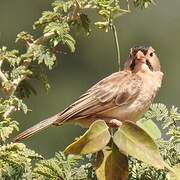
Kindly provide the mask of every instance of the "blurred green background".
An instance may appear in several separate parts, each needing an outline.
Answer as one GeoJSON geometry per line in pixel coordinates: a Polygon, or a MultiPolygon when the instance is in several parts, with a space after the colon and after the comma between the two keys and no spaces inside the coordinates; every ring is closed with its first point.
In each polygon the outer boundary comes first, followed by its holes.
{"type": "MultiPolygon", "coordinates": [[[[49,79],[52,87],[47,95],[41,85],[34,81],[38,94],[32,95],[30,99],[25,100],[29,108],[34,110],[26,115],[19,113],[17,118],[20,123],[21,131],[27,128],[41,120],[62,110],[71,103],[92,85],[104,77],[118,70],[116,59],[115,48],[113,41],[113,37],[111,32],[106,33],[99,30],[93,30],[91,36],[87,38],[83,35],[77,36],[77,48],[74,54],[61,55],[58,59],[58,66],[49,73],[49,79]]],[[[180,70],[180,0],[175,0],[171,1],[167,0],[159,0],[156,5],[144,10],[133,10],[131,14],[126,15],[120,18],[117,22],[121,53],[122,64],[126,60],[130,47],[137,45],[151,45],[155,48],[157,53],[160,58],[163,72],[165,73],[163,85],[155,101],[163,103],[169,106],[173,105],[180,106],[180,83],[179,85],[180,70]]],[[[4,45],[12,49],[16,48],[20,49],[24,48],[19,44],[14,43],[16,36],[20,31],[26,31],[33,34],[37,37],[40,35],[40,32],[32,30],[32,25],[41,15],[41,11],[51,9],[50,3],[54,1],[46,0],[0,0],[0,46],[4,45]]],[[[40,133],[25,141],[28,146],[47,157],[51,157],[57,151],[62,150],[84,131],[81,127],[64,125],[58,128],[50,128],[40,133]]]]}

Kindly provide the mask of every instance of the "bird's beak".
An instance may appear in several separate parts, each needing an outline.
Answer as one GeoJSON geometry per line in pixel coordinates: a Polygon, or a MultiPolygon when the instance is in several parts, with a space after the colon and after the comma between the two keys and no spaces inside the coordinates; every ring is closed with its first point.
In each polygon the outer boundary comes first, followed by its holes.
{"type": "Polygon", "coordinates": [[[139,50],[136,54],[136,56],[137,60],[141,62],[142,63],[146,63],[146,59],[145,56],[142,51],[139,50]]]}

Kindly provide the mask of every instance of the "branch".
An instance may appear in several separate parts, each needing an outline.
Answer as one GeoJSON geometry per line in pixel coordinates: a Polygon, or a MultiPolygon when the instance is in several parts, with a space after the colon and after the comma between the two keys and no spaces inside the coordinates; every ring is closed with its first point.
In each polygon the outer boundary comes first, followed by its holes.
{"type": "Polygon", "coordinates": [[[127,9],[119,9],[123,12],[119,15],[121,16],[122,15],[128,14],[126,13],[131,13],[130,4],[129,0],[127,0],[127,9]]]}
{"type": "Polygon", "coordinates": [[[8,80],[4,73],[2,72],[1,68],[3,61],[1,59],[0,64],[0,81],[3,82],[7,82],[8,80]]]}
{"type": "Polygon", "coordinates": [[[55,34],[54,32],[49,32],[51,33],[47,33],[42,36],[34,41],[31,45],[36,44],[36,45],[41,44],[43,44],[50,40],[55,34]]]}
{"type": "Polygon", "coordinates": [[[0,70],[0,78],[1,84],[3,82],[7,82],[8,80],[3,72],[0,70]]]}
{"type": "Polygon", "coordinates": [[[13,106],[10,106],[9,110],[7,111],[3,114],[3,118],[5,119],[15,110],[17,109],[13,106]]]}
{"type": "Polygon", "coordinates": [[[16,79],[12,82],[12,86],[8,93],[10,97],[11,96],[14,95],[15,92],[20,83],[26,78],[26,75],[22,75],[22,76],[16,79]]]}
{"type": "Polygon", "coordinates": [[[9,89],[8,89],[3,86],[7,81],[8,83],[8,78],[6,76],[2,71],[1,68],[3,62],[1,59],[0,64],[0,77],[1,87],[0,88],[3,93],[6,94],[8,93],[9,89]]]}

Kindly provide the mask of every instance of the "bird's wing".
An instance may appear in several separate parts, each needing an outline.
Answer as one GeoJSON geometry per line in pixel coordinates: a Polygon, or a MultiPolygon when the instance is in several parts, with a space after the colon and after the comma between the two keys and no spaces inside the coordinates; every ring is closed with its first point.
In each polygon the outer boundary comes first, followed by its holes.
{"type": "MultiPolygon", "coordinates": [[[[105,78],[92,87],[76,101],[62,112],[59,114],[60,118],[59,119],[61,123],[70,119],[77,118],[92,116],[94,116],[112,108],[130,103],[135,100],[138,95],[139,94],[142,83],[142,81],[140,77],[128,71],[123,71],[115,73],[105,78]]],[[[58,123],[58,121],[54,123],[58,123]]]]}
{"type": "Polygon", "coordinates": [[[142,81],[138,76],[127,71],[121,71],[123,72],[119,72],[115,73],[104,79],[95,85],[91,88],[76,101],[62,112],[42,121],[30,128],[18,135],[15,139],[15,141],[19,141],[28,137],[29,137],[52,124],[60,124],[71,119],[77,119],[79,118],[93,116],[116,107],[118,106],[122,106],[126,104],[128,104],[135,100],[138,95],[139,94],[142,83],[142,81]]]}

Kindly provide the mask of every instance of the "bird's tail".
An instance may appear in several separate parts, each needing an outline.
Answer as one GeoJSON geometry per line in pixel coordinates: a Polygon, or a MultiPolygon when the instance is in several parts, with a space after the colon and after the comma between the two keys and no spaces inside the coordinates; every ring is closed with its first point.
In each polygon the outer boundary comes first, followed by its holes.
{"type": "Polygon", "coordinates": [[[53,116],[42,121],[28,129],[21,133],[19,135],[15,137],[14,141],[16,141],[17,142],[32,136],[34,134],[46,128],[51,125],[56,121],[59,120],[59,114],[57,114],[53,116]]]}

